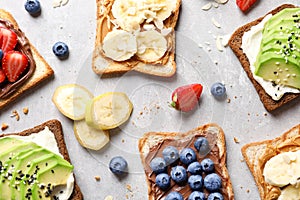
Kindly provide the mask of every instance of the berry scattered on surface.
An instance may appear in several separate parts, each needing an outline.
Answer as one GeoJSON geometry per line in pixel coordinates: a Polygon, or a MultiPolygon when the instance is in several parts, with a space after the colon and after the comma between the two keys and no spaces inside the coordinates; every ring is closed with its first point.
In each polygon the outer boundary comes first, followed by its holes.
{"type": "Polygon", "coordinates": [[[117,156],[112,158],[109,164],[109,168],[114,174],[121,175],[126,173],[128,164],[127,165],[127,161],[124,158],[120,156],[117,156]]]}
{"type": "Polygon", "coordinates": [[[64,59],[68,58],[69,54],[69,50],[68,45],[63,42],[56,42],[53,46],[52,51],[53,49],[53,52],[58,58],[63,60],[64,59]]]}
{"type": "Polygon", "coordinates": [[[226,90],[225,85],[219,82],[215,83],[211,86],[211,93],[214,97],[219,98],[221,98],[225,96],[226,92],[226,90]]]}
{"type": "Polygon", "coordinates": [[[31,15],[34,16],[38,16],[41,12],[41,6],[39,1],[37,0],[28,0],[26,1],[24,6],[26,11],[31,15]]]}

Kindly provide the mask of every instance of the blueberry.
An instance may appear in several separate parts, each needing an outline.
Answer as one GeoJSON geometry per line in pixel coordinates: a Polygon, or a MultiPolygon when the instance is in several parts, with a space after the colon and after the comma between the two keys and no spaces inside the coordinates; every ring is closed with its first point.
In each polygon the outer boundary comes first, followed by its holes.
{"type": "Polygon", "coordinates": [[[208,196],[208,200],[224,200],[223,196],[221,196],[223,195],[217,192],[213,193],[212,193],[208,196]]]}
{"type": "Polygon", "coordinates": [[[205,157],[210,151],[211,150],[209,144],[208,140],[204,137],[200,137],[194,142],[194,146],[198,151],[200,155],[200,156],[205,157]]]}
{"type": "Polygon", "coordinates": [[[40,2],[37,0],[28,0],[26,1],[24,6],[26,11],[31,15],[36,16],[40,14],[41,10],[40,2]]]}
{"type": "Polygon", "coordinates": [[[201,164],[197,161],[196,161],[192,163],[188,166],[187,171],[191,173],[192,175],[201,174],[202,169],[201,164]]]}
{"type": "Polygon", "coordinates": [[[0,50],[0,60],[2,60],[2,57],[3,59],[4,54],[1,48],[0,50]]]}
{"type": "Polygon", "coordinates": [[[172,167],[171,172],[171,176],[172,180],[176,182],[177,184],[181,184],[186,182],[188,176],[187,173],[186,169],[182,166],[174,166],[176,167],[172,167]]]}
{"type": "Polygon", "coordinates": [[[162,153],[165,160],[167,164],[168,165],[174,163],[177,159],[178,161],[179,156],[179,152],[178,152],[177,148],[176,148],[173,146],[169,146],[165,148],[164,149],[162,153]]]}
{"type": "Polygon", "coordinates": [[[211,94],[215,97],[219,98],[224,97],[224,96],[226,92],[226,90],[225,85],[219,82],[215,83],[211,86],[211,94]]]}
{"type": "Polygon", "coordinates": [[[114,174],[121,175],[125,173],[127,169],[127,162],[124,158],[120,156],[117,156],[112,158],[109,164],[109,168],[114,174]]]}
{"type": "Polygon", "coordinates": [[[156,181],[155,179],[156,184],[159,188],[163,190],[167,190],[170,186],[170,177],[169,175],[165,173],[160,173],[162,174],[158,174],[156,177],[156,181]]]}
{"type": "Polygon", "coordinates": [[[52,49],[54,54],[60,59],[66,59],[68,57],[69,53],[69,49],[67,45],[63,42],[57,42],[54,44],[52,49]]]}
{"type": "Polygon", "coordinates": [[[171,192],[166,196],[165,200],[184,200],[183,196],[179,193],[174,191],[172,192],[171,192]]]}
{"type": "Polygon", "coordinates": [[[155,157],[155,158],[151,160],[150,165],[150,166],[154,173],[158,174],[166,171],[166,163],[164,159],[160,157],[155,157]]]}
{"type": "Polygon", "coordinates": [[[188,179],[188,183],[190,187],[192,190],[196,190],[198,191],[202,189],[203,185],[203,179],[201,175],[191,175],[188,179]]]}
{"type": "Polygon", "coordinates": [[[195,191],[193,192],[189,195],[188,200],[206,200],[205,195],[203,192],[195,191]]]}
{"type": "Polygon", "coordinates": [[[206,173],[212,173],[214,170],[214,163],[211,159],[207,158],[205,159],[203,159],[200,164],[201,164],[202,170],[206,173]]]}
{"type": "Polygon", "coordinates": [[[196,158],[196,154],[194,150],[190,148],[184,148],[180,153],[180,160],[183,164],[188,165],[193,162],[196,161],[197,157],[196,158]]]}
{"type": "Polygon", "coordinates": [[[217,191],[221,188],[222,182],[221,178],[220,177],[220,176],[215,173],[211,173],[213,174],[208,174],[204,179],[204,186],[208,191],[212,192],[217,191]]]}

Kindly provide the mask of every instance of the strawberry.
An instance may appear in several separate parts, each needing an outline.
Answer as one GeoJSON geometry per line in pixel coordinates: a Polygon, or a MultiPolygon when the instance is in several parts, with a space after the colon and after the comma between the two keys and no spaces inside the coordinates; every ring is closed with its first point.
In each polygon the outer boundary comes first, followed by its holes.
{"type": "Polygon", "coordinates": [[[203,89],[203,86],[200,84],[189,84],[191,85],[187,85],[176,88],[172,94],[172,99],[171,106],[175,108],[184,112],[188,112],[194,109],[198,103],[199,100],[203,89]]]}
{"type": "Polygon", "coordinates": [[[257,0],[236,0],[236,3],[240,9],[244,12],[248,10],[257,0]]]}
{"type": "Polygon", "coordinates": [[[16,82],[21,74],[22,74],[27,67],[28,65],[28,59],[25,55],[20,52],[14,51],[10,51],[6,53],[5,54],[2,61],[2,67],[9,82],[16,82]]]}
{"type": "Polygon", "coordinates": [[[0,41],[2,51],[5,53],[10,51],[14,49],[17,43],[17,34],[13,31],[3,27],[1,27],[0,30],[0,35],[1,43],[0,41]]]}
{"type": "Polygon", "coordinates": [[[6,78],[4,71],[1,69],[0,70],[0,84],[4,82],[6,78]]]}

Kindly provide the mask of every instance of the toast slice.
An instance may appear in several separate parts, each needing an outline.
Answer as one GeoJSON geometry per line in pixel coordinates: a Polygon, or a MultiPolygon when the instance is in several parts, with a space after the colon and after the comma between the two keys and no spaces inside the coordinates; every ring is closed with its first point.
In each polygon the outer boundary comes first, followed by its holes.
{"type": "Polygon", "coordinates": [[[271,140],[262,141],[258,142],[250,143],[243,146],[241,150],[246,162],[253,176],[259,191],[261,199],[268,200],[278,199],[278,198],[281,193],[281,189],[277,186],[273,186],[267,183],[263,175],[263,170],[265,165],[268,160],[282,152],[292,152],[300,150],[300,144],[299,140],[300,136],[300,124],[299,124],[289,130],[280,136],[271,140]]]}
{"type": "MultiPolygon", "coordinates": [[[[0,110],[10,103],[14,101],[22,95],[27,91],[30,90],[52,76],[54,72],[47,62],[45,60],[39,53],[33,45],[29,42],[30,50],[31,52],[36,65],[35,69],[31,77],[20,85],[20,87],[15,88],[15,91],[8,95],[0,98],[0,110]]],[[[20,29],[16,21],[10,13],[2,9],[0,9],[0,19],[2,19],[8,21],[13,27],[15,29],[23,33],[20,29]]],[[[0,93],[2,89],[3,89],[0,84],[0,93]]],[[[26,36],[24,37],[28,40],[26,36]]]]}
{"type": "Polygon", "coordinates": [[[261,22],[266,15],[271,14],[275,14],[286,8],[291,8],[296,6],[289,4],[284,4],[280,6],[271,11],[264,16],[257,19],[238,28],[232,35],[228,43],[231,48],[239,60],[248,77],[252,83],[256,90],[263,104],[267,111],[272,111],[284,105],[300,96],[300,94],[286,93],[280,100],[276,101],[271,98],[265,91],[261,85],[255,80],[252,73],[250,69],[250,64],[248,59],[242,48],[242,38],[245,32],[250,31],[251,27],[256,25],[261,22]]]}
{"type": "MultiPolygon", "coordinates": [[[[146,176],[146,180],[148,185],[148,194],[149,200],[154,200],[163,199],[171,190],[176,190],[184,194],[184,199],[187,199],[191,191],[188,184],[176,188],[175,189],[176,185],[172,180],[171,184],[171,188],[165,191],[161,190],[156,186],[155,181],[155,175],[151,169],[149,165],[151,161],[156,155],[161,156],[162,151],[165,146],[171,145],[177,148],[180,153],[181,148],[190,147],[196,151],[194,145],[194,141],[199,137],[206,137],[210,144],[211,150],[205,157],[201,157],[197,152],[197,161],[201,162],[205,158],[209,158],[213,160],[215,165],[215,172],[221,177],[222,181],[221,192],[225,200],[234,200],[234,195],[232,185],[228,172],[226,164],[226,151],[225,136],[223,131],[218,125],[214,124],[208,124],[196,128],[187,132],[183,133],[171,132],[151,132],[147,133],[141,138],[139,140],[138,146],[142,163],[143,164],[146,176]]],[[[204,192],[208,195],[208,191],[204,188],[204,192]]],[[[180,166],[180,161],[177,161],[174,165],[179,164],[180,166]]],[[[168,166],[168,172],[170,169],[168,166]]]]}
{"type": "MultiPolygon", "coordinates": [[[[51,132],[53,133],[59,149],[60,154],[64,157],[64,159],[71,163],[67,148],[64,140],[64,136],[61,123],[57,120],[50,120],[42,124],[18,133],[0,134],[0,137],[11,135],[25,136],[24,137],[34,134],[38,134],[41,131],[45,129],[45,127],[48,127],[51,132]]],[[[74,188],[72,194],[69,199],[70,200],[82,200],[83,196],[80,189],[75,180],[74,184],[74,188]]]]}
{"type": "Polygon", "coordinates": [[[176,71],[175,54],[175,27],[178,19],[181,0],[176,0],[176,7],[168,18],[163,21],[164,28],[171,30],[166,37],[168,44],[168,48],[165,54],[159,60],[150,62],[144,61],[140,59],[135,55],[127,60],[118,62],[111,59],[105,56],[104,52],[102,47],[104,38],[108,33],[114,29],[114,25],[113,20],[115,20],[112,14],[112,6],[115,0],[96,0],[97,6],[97,23],[96,38],[92,61],[92,65],[93,71],[97,74],[105,77],[108,76],[124,74],[125,73],[132,70],[151,75],[165,77],[169,77],[173,75],[176,71]]]}

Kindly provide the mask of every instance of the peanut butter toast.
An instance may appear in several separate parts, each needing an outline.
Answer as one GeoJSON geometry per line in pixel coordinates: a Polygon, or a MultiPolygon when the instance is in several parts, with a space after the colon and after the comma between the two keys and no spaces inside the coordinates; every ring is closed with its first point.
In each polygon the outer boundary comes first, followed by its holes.
{"type": "Polygon", "coordinates": [[[298,186],[297,188],[300,175],[298,171],[300,167],[300,124],[299,124],[278,137],[271,140],[249,143],[242,147],[242,153],[253,176],[259,191],[261,199],[267,200],[286,199],[297,199],[300,195],[298,186]]]}
{"type": "Polygon", "coordinates": [[[169,77],[173,75],[176,71],[175,54],[175,28],[178,18],[181,0],[156,0],[152,1],[148,0],[141,1],[135,0],[96,0],[97,4],[97,25],[96,38],[92,66],[95,73],[101,75],[105,75],[122,74],[132,70],[156,76],[169,77]]]}
{"type": "MultiPolygon", "coordinates": [[[[191,195],[192,191],[191,187],[186,180],[181,183],[177,183],[173,176],[171,175],[170,182],[170,187],[162,189],[156,181],[156,177],[160,174],[154,171],[152,166],[155,159],[162,158],[166,160],[165,153],[166,149],[171,147],[177,149],[180,155],[171,163],[166,161],[166,169],[161,173],[171,174],[175,168],[179,166],[184,166],[187,170],[187,174],[190,178],[193,175],[200,175],[204,180],[201,190],[206,199],[210,195],[215,195],[215,193],[219,193],[226,200],[234,200],[234,195],[231,182],[226,165],[226,149],[224,132],[217,124],[208,124],[207,125],[201,126],[184,133],[170,132],[172,133],[164,132],[150,132],[145,134],[139,141],[138,147],[140,152],[140,156],[144,167],[148,189],[148,194],[149,200],[156,200],[165,198],[173,192],[176,191],[180,193],[185,200],[191,195]],[[216,176],[220,177],[221,187],[212,189],[206,186],[208,176],[216,176]],[[185,150],[194,151],[196,155],[195,160],[188,164],[181,158],[185,150]],[[191,169],[191,165],[196,165],[202,165],[196,173],[193,173],[191,169]],[[209,162],[213,163],[215,169],[208,171],[206,168],[210,166],[209,162]],[[196,147],[200,144],[200,148],[196,147]],[[208,151],[204,150],[208,147],[208,151]]],[[[174,153],[170,153],[171,157],[175,155],[174,153]]],[[[190,153],[186,155],[189,157],[190,153]]]]}

